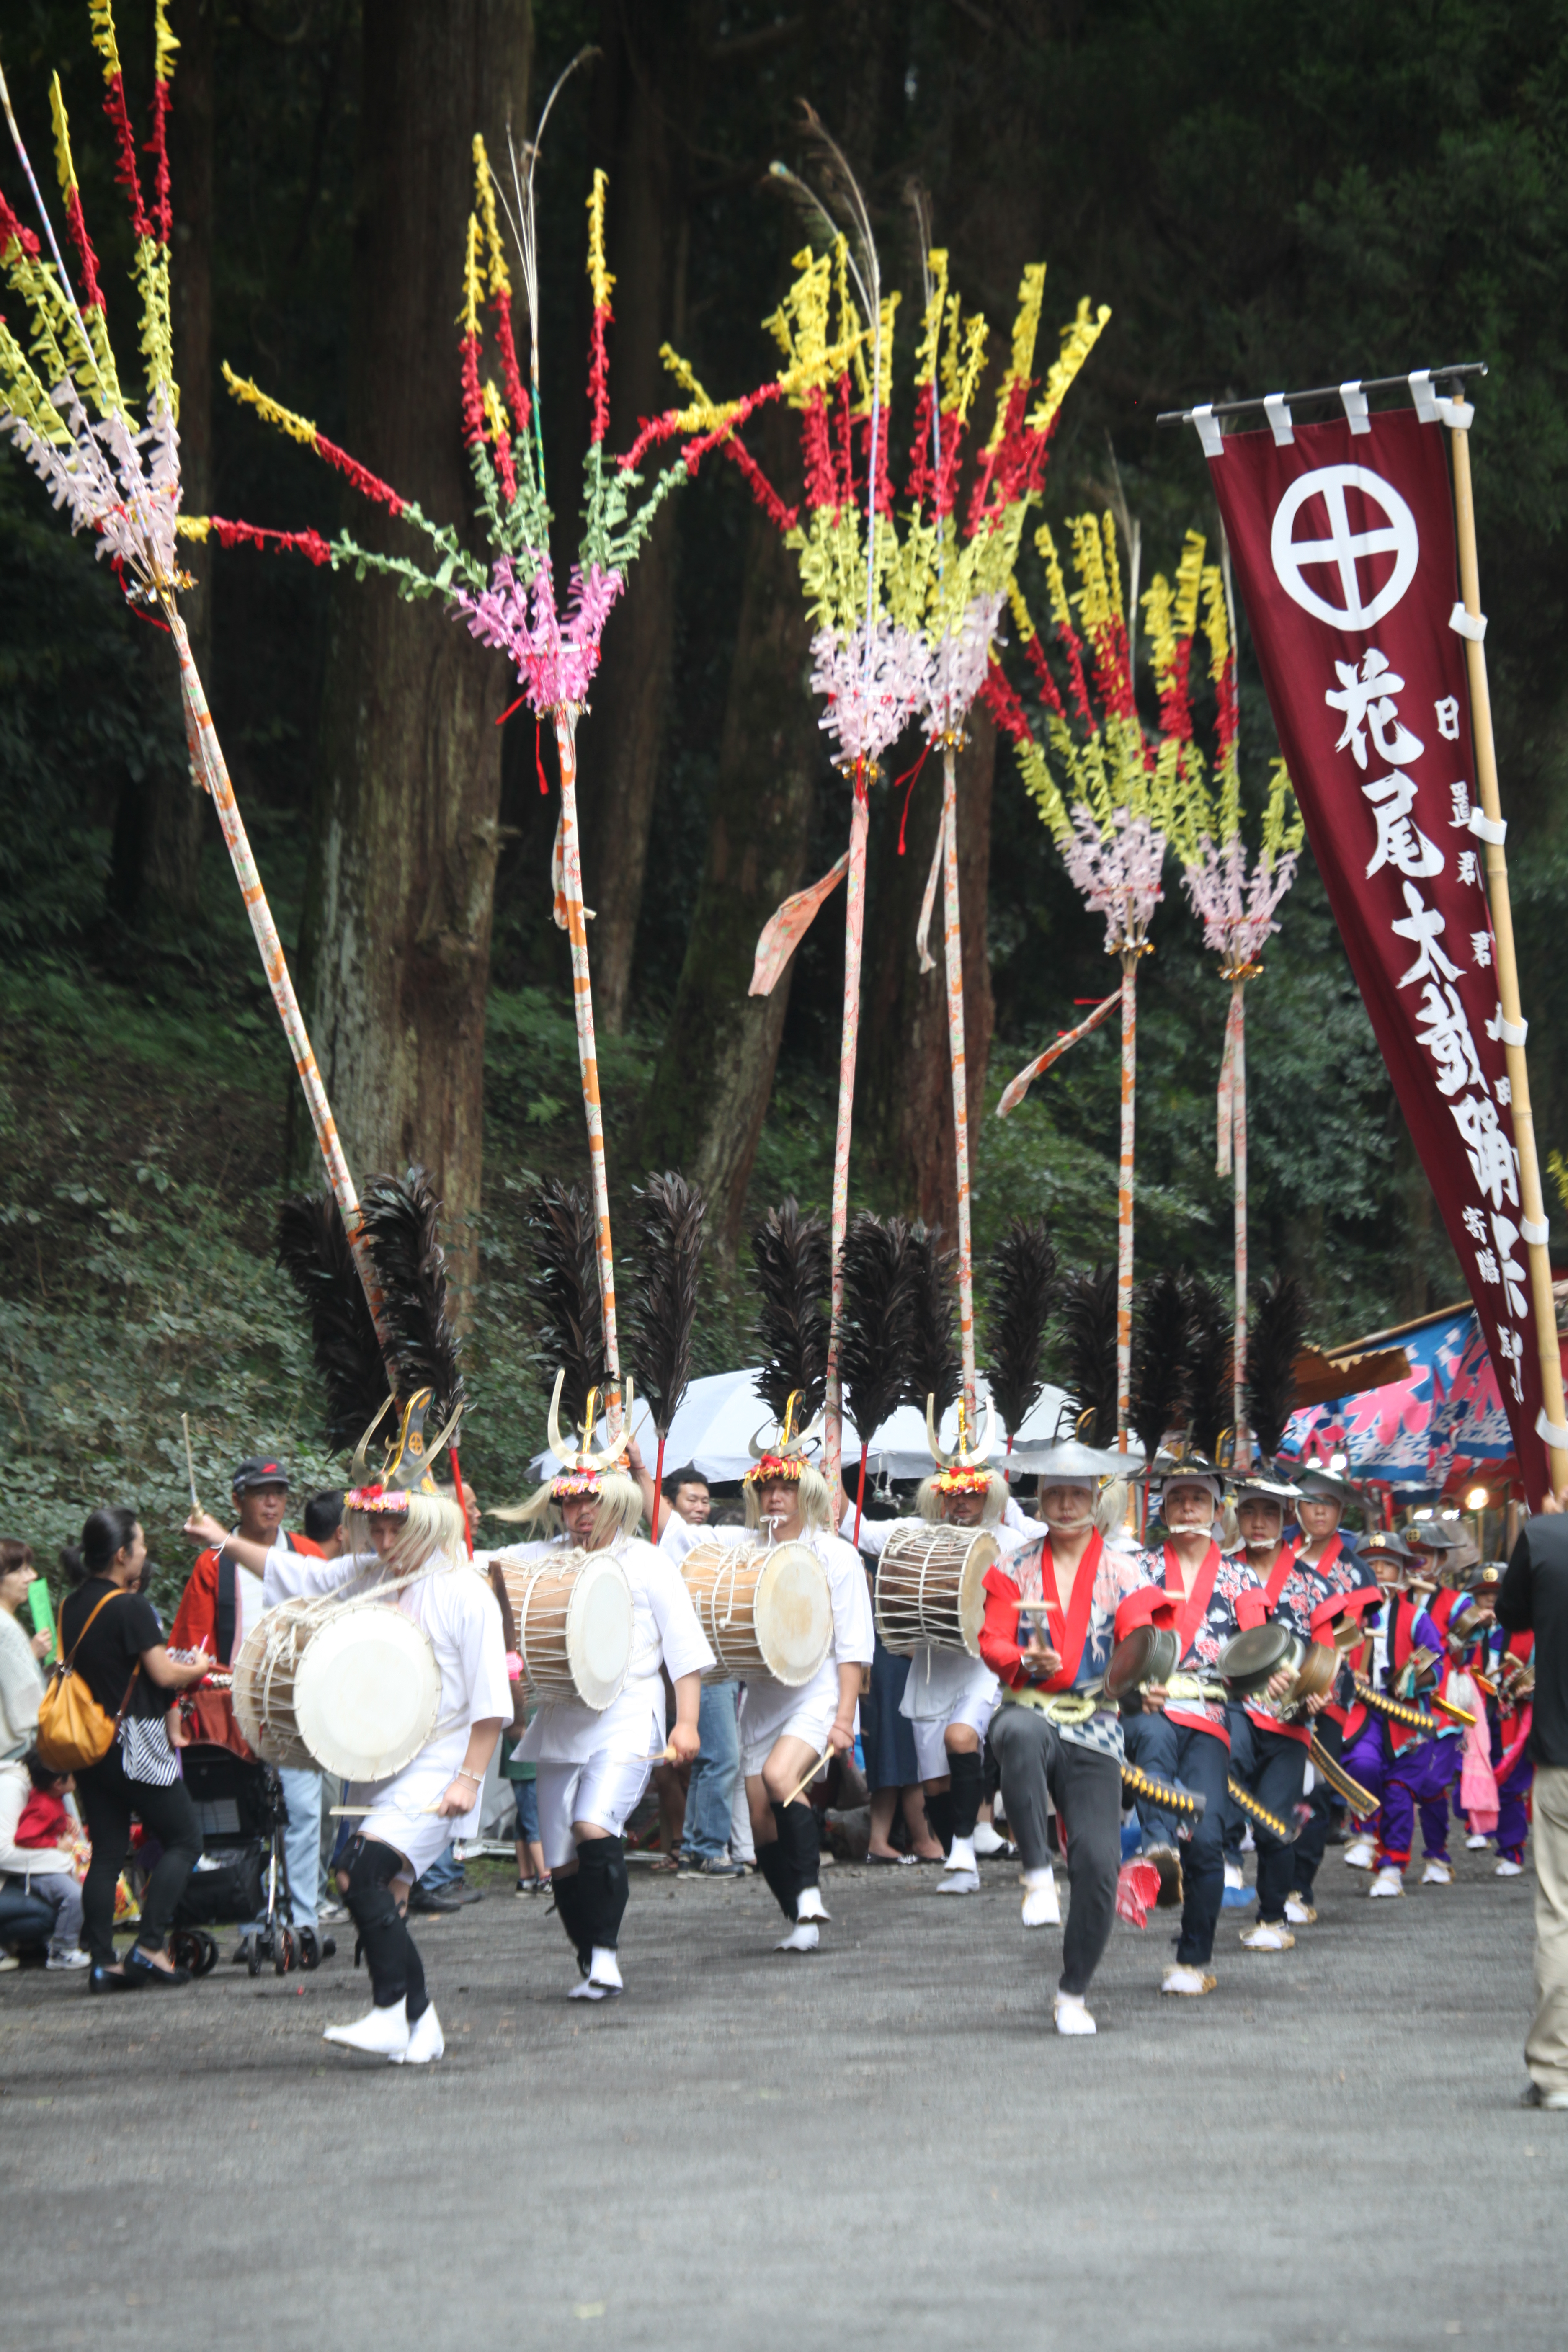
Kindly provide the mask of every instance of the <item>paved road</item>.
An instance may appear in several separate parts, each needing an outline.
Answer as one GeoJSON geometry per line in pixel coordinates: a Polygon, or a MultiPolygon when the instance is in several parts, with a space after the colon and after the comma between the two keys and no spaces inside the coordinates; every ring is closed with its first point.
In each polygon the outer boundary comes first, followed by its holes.
{"type": "Polygon", "coordinates": [[[932,1872],[825,1871],[833,1921],[815,1958],[774,1958],[777,1916],[763,1887],[669,1881],[637,1871],[622,1948],[628,1996],[594,2010],[563,1999],[574,1971],[557,1922],[501,1884],[481,1905],[418,1930],[450,2055],[416,2076],[324,2048],[321,2026],[359,2012],[365,1985],[340,1958],[311,1979],[253,1982],[227,1965],[190,1992],[89,2001],[78,1980],[30,1972],[0,1979],[0,2160],[6,2187],[5,2343],[15,2352],[143,2339],[454,2352],[499,2347],[775,2352],[884,2344],[963,2352],[989,2336],[1037,2349],[1345,2345],[1368,2352],[1428,2352],[1452,2336],[1559,2352],[1568,2333],[1562,2262],[1568,2116],[1520,2111],[1533,1881],[1495,1883],[1488,1857],[1460,1857],[1460,1884],[1373,1906],[1331,1850],[1320,1925],[1279,1958],[1240,1953],[1237,1912],[1222,1919],[1218,1992],[1198,2004],[1157,1997],[1167,1928],[1118,1929],[1096,1987],[1099,2040],[1063,2044],[1048,2030],[1060,1931],[1023,1932],[1012,1873],[991,1864],[979,1899],[937,1900],[932,1872]]]}

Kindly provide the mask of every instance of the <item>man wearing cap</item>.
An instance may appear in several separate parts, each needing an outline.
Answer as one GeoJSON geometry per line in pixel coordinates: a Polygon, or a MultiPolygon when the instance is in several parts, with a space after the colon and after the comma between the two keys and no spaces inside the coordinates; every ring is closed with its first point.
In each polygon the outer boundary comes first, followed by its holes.
{"type": "MultiPolygon", "coordinates": [[[[1375,1844],[1368,1834],[1371,1821],[1358,1823],[1358,1838],[1344,1851],[1347,1865],[1373,1871],[1369,1896],[1400,1897],[1412,1847],[1415,1807],[1421,1807],[1426,1852],[1426,1883],[1447,1884],[1452,1879],[1447,1853],[1447,1798],[1462,1757],[1457,1725],[1433,1723],[1429,1732],[1398,1722],[1359,1698],[1346,1718],[1343,1761],[1346,1771],[1380,1798],[1375,1844]]],[[[1439,1662],[1445,1654],[1444,1639],[1426,1606],[1436,1579],[1421,1555],[1386,1540],[1367,1549],[1384,1595],[1370,1640],[1363,1647],[1356,1669],[1371,1687],[1409,1706],[1432,1687],[1435,1672],[1416,1654],[1439,1662]]]]}
{"type": "MultiPolygon", "coordinates": [[[[1224,1558],[1214,1535],[1214,1523],[1223,1491],[1218,1473],[1200,1456],[1174,1464],[1168,1457],[1151,1465],[1153,1476],[1163,1476],[1158,1500],[1168,1539],[1142,1554],[1140,1582],[1173,1606],[1178,1643],[1178,1692],[1150,1683],[1142,1692],[1143,1711],[1125,1724],[1127,1755],[1151,1774],[1202,1794],[1207,1802],[1184,1851],[1182,1928],[1174,1961],[1162,1982],[1162,1993],[1198,1998],[1214,1990],[1216,1979],[1207,1969],[1224,1893],[1223,1832],[1227,1794],[1230,1736],[1226,1706],[1216,1699],[1189,1696],[1179,1688],[1180,1677],[1215,1681],[1220,1650],[1240,1632],[1262,1623],[1268,1610],[1261,1583],[1244,1559],[1224,1558]]],[[[1172,1825],[1155,1802],[1138,1801],[1145,1830],[1170,1836],[1172,1825]]],[[[1278,1949],[1294,1939],[1282,1936],[1278,1949]]]]}
{"type": "MultiPolygon", "coordinates": [[[[229,1664],[266,1610],[289,1595],[283,1588],[273,1589],[227,1546],[212,1545],[199,1552],[185,1585],[169,1639],[174,1649],[208,1650],[220,1664],[229,1664]]],[[[289,1493],[289,1470],[279,1458],[254,1455],[238,1464],[231,1483],[235,1514],[231,1536],[268,1552],[320,1562],[328,1548],[308,1537],[281,1531],[289,1493]]],[[[321,1774],[311,1768],[279,1768],[279,1775],[288,1818],[283,1844],[294,1926],[319,1933],[321,1856],[321,1774]]]]}
{"type": "Polygon", "coordinates": [[[1031,1903],[1053,1886],[1047,1822],[1052,1802],[1065,1843],[1071,1899],[1054,2012],[1058,2034],[1082,2036],[1097,2033],[1086,1995],[1113,1925],[1121,1855],[1122,1729],[1113,1705],[1099,1692],[1116,1637],[1118,1610],[1144,1580],[1141,1561],[1108,1548],[1094,1523],[1094,1508],[1100,1480],[1113,1472],[1120,1459],[1072,1443],[1050,1449],[1040,1466],[1038,1508],[1047,1531],[1043,1538],[994,1562],[984,1574],[985,1609],[979,1642],[982,1657],[1004,1686],[990,1737],[999,1760],[1008,1823],[1018,1843],[1026,1889],[1024,1916],[1029,1926],[1031,1903]]]}

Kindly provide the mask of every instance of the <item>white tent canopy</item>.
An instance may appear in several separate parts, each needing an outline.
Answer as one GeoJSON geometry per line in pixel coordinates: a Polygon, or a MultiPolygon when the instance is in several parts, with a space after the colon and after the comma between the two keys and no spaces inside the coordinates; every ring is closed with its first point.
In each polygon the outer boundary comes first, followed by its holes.
{"type": "MultiPolygon", "coordinates": [[[[734,1482],[752,1466],[751,1440],[763,1441],[773,1431],[772,1418],[756,1391],[754,1368],[706,1376],[691,1382],[668,1433],[664,1455],[666,1473],[689,1463],[710,1483],[734,1482]]],[[[1008,1473],[1033,1475],[1046,1449],[1070,1432],[1075,1411],[1066,1391],[1048,1385],[1026,1420],[1010,1455],[998,1421],[987,1459],[1008,1473]]],[[[931,1466],[923,1413],[911,1405],[900,1406],[874,1435],[868,1455],[868,1478],[885,1477],[902,1483],[924,1476],[931,1466]]],[[[639,1396],[633,1404],[633,1431],[651,1474],[656,1463],[657,1437],[647,1405],[639,1396]]],[[[944,1414],[939,1434],[943,1449],[952,1451],[959,1438],[956,1405],[944,1414]]],[[[847,1417],[843,1450],[846,1465],[858,1464],[861,1439],[847,1417]]],[[[530,1465],[536,1479],[554,1475],[561,1465],[547,1450],[530,1465]]],[[[595,1442],[607,1443],[607,1425],[599,1423],[595,1442]]]]}

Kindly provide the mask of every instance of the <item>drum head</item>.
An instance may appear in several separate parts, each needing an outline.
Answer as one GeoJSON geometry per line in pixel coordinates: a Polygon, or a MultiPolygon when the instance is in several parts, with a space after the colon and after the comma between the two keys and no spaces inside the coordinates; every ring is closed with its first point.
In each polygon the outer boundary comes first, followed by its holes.
{"type": "Polygon", "coordinates": [[[1102,1683],[1107,1696],[1119,1700],[1149,1681],[1162,1685],[1176,1666],[1180,1642],[1173,1630],[1145,1624],[1135,1629],[1114,1647],[1102,1683]]]}
{"type": "Polygon", "coordinates": [[[565,1635],[568,1660],[574,1685],[584,1705],[600,1712],[613,1703],[624,1685],[631,1659],[634,1602],[628,1580],[619,1563],[606,1555],[589,1555],[576,1575],[567,1610],[565,1635]]]}
{"type": "Polygon", "coordinates": [[[1283,1625],[1271,1622],[1239,1633],[1221,1649],[1217,1670],[1222,1680],[1240,1696],[1251,1696],[1264,1689],[1272,1675],[1289,1662],[1294,1638],[1283,1625]]]}
{"type": "Polygon", "coordinates": [[[972,1657],[980,1658],[979,1636],[984,1619],[986,1596],[984,1587],[984,1575],[999,1556],[1000,1547],[991,1532],[977,1533],[965,1558],[960,1581],[959,1599],[960,1626],[965,1648],[972,1657]]]}
{"type": "Polygon", "coordinates": [[[809,1682],[826,1662],[832,1642],[833,1625],[830,1591],[825,1567],[808,1545],[787,1541],[769,1553],[758,1580],[753,1604],[754,1631],[759,1649],[773,1677],[786,1687],[799,1687],[809,1682]]]}
{"type": "Polygon", "coordinates": [[[373,1601],[348,1605],[322,1621],[305,1644],[295,1675],[295,1706],[301,1738],[321,1767],[352,1780],[375,1781],[398,1772],[415,1758],[435,1729],[440,1699],[440,1677],[433,1649],[423,1629],[392,1605],[373,1601]]]}

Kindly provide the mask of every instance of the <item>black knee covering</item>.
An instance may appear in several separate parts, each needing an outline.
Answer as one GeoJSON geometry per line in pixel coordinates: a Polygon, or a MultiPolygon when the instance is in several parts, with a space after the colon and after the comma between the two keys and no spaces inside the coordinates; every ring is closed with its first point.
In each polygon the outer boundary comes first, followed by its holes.
{"type": "Polygon", "coordinates": [[[797,1801],[783,1809],[781,1833],[787,1838],[795,1876],[795,1892],[818,1885],[820,1876],[820,1833],[816,1809],[809,1804],[797,1801]]]}
{"type": "Polygon", "coordinates": [[[592,1937],[588,1931],[584,1905],[584,1894],[580,1869],[569,1874],[554,1872],[552,1881],[556,1913],[585,1975],[590,1966],[592,1937]]]}
{"type": "MultiPolygon", "coordinates": [[[[944,1853],[949,1852],[955,1832],[958,1809],[953,1789],[950,1786],[948,1790],[925,1795],[925,1811],[928,1828],[942,1846],[944,1853]]],[[[969,1826],[973,1829],[973,1816],[969,1826]]]]}
{"type": "Polygon", "coordinates": [[[626,1843],[623,1837],[604,1836],[578,1842],[579,1883],[583,1937],[589,1947],[615,1950],[629,1893],[629,1875],[626,1863],[626,1843]]]}
{"type": "Polygon", "coordinates": [[[775,1803],[772,1808],[778,1832],[774,1840],[756,1847],[758,1866],[785,1916],[793,1927],[795,1919],[795,1901],[798,1886],[790,1833],[782,1818],[786,1810],[775,1803]]]}
{"type": "Polygon", "coordinates": [[[411,2024],[427,2005],[422,1968],[417,1951],[391,1890],[391,1881],[405,1868],[401,1856],[381,1842],[356,1837],[344,1853],[348,1880],[344,1900],[354,1923],[371,1979],[374,2004],[381,2009],[403,2000],[411,2024]]]}
{"type": "Polygon", "coordinates": [[[951,1780],[949,1798],[952,1810],[952,1834],[966,1840],[973,1835],[984,1794],[984,1769],[980,1753],[976,1752],[950,1753],[948,1759],[951,1780]]]}

